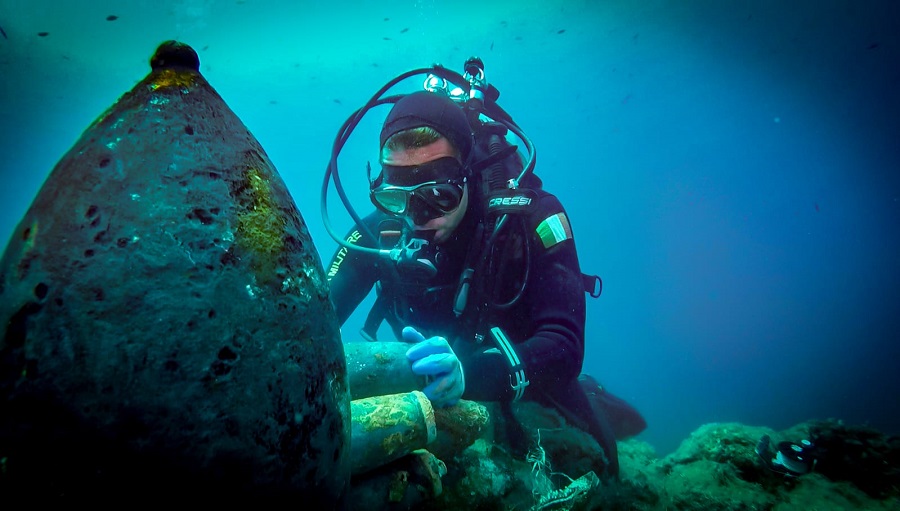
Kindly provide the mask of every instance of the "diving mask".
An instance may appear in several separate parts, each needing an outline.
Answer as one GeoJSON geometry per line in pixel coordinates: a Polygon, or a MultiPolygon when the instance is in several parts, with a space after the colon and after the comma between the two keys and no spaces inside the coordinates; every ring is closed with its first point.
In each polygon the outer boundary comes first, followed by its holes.
{"type": "Polygon", "coordinates": [[[462,201],[466,179],[463,175],[462,167],[456,159],[451,157],[445,157],[415,166],[405,166],[383,165],[381,174],[375,181],[371,181],[370,198],[377,208],[391,215],[409,217],[415,225],[422,225],[433,219],[449,213],[457,209],[462,201]],[[450,178],[444,177],[449,175],[454,176],[450,178]]]}

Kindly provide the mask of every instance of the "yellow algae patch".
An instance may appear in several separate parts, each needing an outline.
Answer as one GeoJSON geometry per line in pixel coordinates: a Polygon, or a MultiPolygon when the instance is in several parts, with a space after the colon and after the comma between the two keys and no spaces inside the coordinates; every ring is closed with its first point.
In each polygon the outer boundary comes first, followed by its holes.
{"type": "Polygon", "coordinates": [[[39,223],[37,219],[35,219],[28,228],[23,231],[23,247],[22,252],[25,253],[30,252],[33,248],[36,242],[37,235],[38,233],[39,223]]]}
{"type": "Polygon", "coordinates": [[[163,88],[178,87],[182,88],[186,92],[195,85],[198,74],[194,71],[181,69],[177,70],[168,68],[162,70],[155,74],[149,86],[152,91],[163,88]]]}
{"type": "Polygon", "coordinates": [[[24,280],[30,268],[32,263],[38,255],[34,250],[37,240],[38,230],[39,224],[36,218],[22,233],[22,242],[17,265],[17,275],[20,280],[24,280]]]}
{"type": "Polygon", "coordinates": [[[389,456],[397,452],[402,452],[416,435],[415,430],[416,419],[402,409],[393,407],[388,404],[379,404],[374,406],[361,422],[364,431],[374,431],[393,432],[386,435],[381,441],[380,448],[382,452],[389,456]]]}
{"type": "Polygon", "coordinates": [[[401,408],[392,406],[390,402],[376,404],[371,403],[366,411],[366,415],[356,422],[361,424],[365,431],[381,430],[398,426],[406,428],[410,428],[414,427],[416,422],[415,418],[401,408]]]}
{"type": "Polygon", "coordinates": [[[239,243],[256,256],[252,266],[257,273],[268,276],[273,274],[278,258],[284,252],[284,231],[286,223],[272,197],[270,183],[255,167],[247,169],[246,178],[246,202],[243,209],[238,214],[238,225],[239,243]]]}
{"type": "Polygon", "coordinates": [[[410,433],[395,432],[384,438],[381,445],[382,451],[387,455],[393,457],[395,453],[404,452],[407,448],[410,441],[407,437],[412,436],[410,433]]]}

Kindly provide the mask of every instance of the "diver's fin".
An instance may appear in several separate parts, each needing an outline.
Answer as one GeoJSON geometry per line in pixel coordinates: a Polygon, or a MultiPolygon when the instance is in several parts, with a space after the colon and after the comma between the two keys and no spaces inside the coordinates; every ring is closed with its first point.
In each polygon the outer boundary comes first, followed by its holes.
{"type": "Polygon", "coordinates": [[[641,414],[632,406],[622,399],[612,394],[604,388],[591,376],[583,374],[579,376],[579,383],[587,396],[594,413],[604,415],[613,431],[616,440],[623,440],[637,435],[646,429],[647,423],[641,414]]]}

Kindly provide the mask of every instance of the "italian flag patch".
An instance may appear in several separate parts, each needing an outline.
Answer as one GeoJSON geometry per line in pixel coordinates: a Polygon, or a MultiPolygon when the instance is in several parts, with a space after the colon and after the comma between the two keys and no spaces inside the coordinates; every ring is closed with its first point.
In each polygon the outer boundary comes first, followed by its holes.
{"type": "Polygon", "coordinates": [[[561,242],[572,238],[571,228],[565,214],[561,212],[549,217],[544,220],[537,226],[536,231],[542,242],[545,248],[549,248],[561,242]]]}

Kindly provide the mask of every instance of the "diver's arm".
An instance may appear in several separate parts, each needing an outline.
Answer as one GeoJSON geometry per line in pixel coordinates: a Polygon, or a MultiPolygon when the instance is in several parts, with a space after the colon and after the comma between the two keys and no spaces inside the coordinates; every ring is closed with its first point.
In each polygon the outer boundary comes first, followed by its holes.
{"type": "MultiPolygon", "coordinates": [[[[378,278],[375,269],[375,256],[354,251],[340,245],[335,252],[325,270],[330,289],[330,295],[340,324],[342,325],[367,295],[378,278]]],[[[355,245],[369,247],[373,246],[372,242],[361,235],[359,229],[353,228],[344,239],[355,245]]],[[[369,216],[363,221],[369,221],[369,216]]]]}
{"type": "MultiPolygon", "coordinates": [[[[509,316],[501,317],[497,325],[506,336],[514,358],[518,359],[519,367],[511,367],[510,357],[497,348],[497,333],[489,333],[480,349],[459,354],[468,380],[465,398],[479,400],[507,400],[534,394],[542,389],[559,385],[560,381],[576,378],[581,372],[584,353],[585,294],[573,238],[569,238],[545,248],[541,239],[536,236],[532,241],[532,260],[523,310],[532,326],[531,331],[514,338],[513,328],[504,328],[504,324],[510,324],[523,319],[509,316]],[[518,392],[513,388],[517,385],[524,385],[518,392]],[[517,377],[516,369],[521,371],[517,377]]],[[[556,213],[564,213],[557,199],[551,195],[542,198],[540,221],[556,213]]]]}
{"type": "Polygon", "coordinates": [[[584,355],[585,293],[580,271],[561,261],[546,261],[535,284],[540,291],[532,295],[533,299],[529,311],[535,323],[535,330],[527,340],[516,345],[515,348],[526,368],[526,373],[536,386],[553,385],[555,381],[576,378],[581,373],[584,355]]]}

